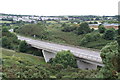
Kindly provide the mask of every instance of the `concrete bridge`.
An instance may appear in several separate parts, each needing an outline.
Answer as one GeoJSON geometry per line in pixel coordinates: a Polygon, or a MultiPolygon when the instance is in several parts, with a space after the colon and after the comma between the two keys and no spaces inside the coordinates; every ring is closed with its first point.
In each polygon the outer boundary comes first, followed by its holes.
{"type": "Polygon", "coordinates": [[[54,58],[57,52],[64,50],[70,50],[73,54],[73,55],[77,57],[77,64],[79,68],[84,69],[96,69],[98,65],[99,66],[105,66],[102,64],[102,60],[100,56],[100,52],[99,51],[95,51],[87,49],[82,49],[74,47],[62,45],[48,42],[37,40],[21,36],[17,35],[18,39],[23,40],[24,40],[33,47],[40,49],[42,49],[43,55],[46,62],[47,62],[52,58],[54,58]]]}

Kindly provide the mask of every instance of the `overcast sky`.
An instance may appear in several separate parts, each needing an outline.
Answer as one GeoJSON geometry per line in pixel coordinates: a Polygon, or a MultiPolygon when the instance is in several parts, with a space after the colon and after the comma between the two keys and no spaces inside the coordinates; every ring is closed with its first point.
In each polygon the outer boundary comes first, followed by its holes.
{"type": "Polygon", "coordinates": [[[120,0],[1,0],[0,3],[0,13],[17,14],[34,15],[46,16],[63,15],[117,15],[118,13],[118,1],[120,0]]]}

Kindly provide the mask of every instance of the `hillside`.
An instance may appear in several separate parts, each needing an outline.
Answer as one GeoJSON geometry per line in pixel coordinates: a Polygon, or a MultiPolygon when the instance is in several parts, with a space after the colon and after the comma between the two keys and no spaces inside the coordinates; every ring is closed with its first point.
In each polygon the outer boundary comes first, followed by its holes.
{"type": "Polygon", "coordinates": [[[59,64],[58,64],[54,66],[50,65],[49,63],[45,63],[44,59],[41,57],[39,57],[28,54],[16,52],[12,50],[4,49],[2,49],[2,54],[3,58],[2,62],[3,78],[43,78],[41,79],[46,78],[95,78],[95,76],[98,72],[98,70],[82,70],[77,68],[67,67],[69,68],[64,68],[59,64]]]}
{"type": "MultiPolygon", "coordinates": [[[[38,73],[42,71],[42,70],[40,71],[36,68],[35,67],[42,65],[41,68],[46,64],[43,58],[41,57],[39,57],[28,54],[16,52],[12,50],[4,49],[2,49],[2,58],[3,58],[2,62],[3,78],[13,78],[26,77],[30,77],[28,78],[32,77],[32,74],[34,77],[34,73],[38,72],[38,73]],[[26,73],[30,73],[31,71],[31,74],[24,74],[26,73]]],[[[39,74],[35,74],[39,77],[41,78],[43,78],[37,75],[39,74]]]]}

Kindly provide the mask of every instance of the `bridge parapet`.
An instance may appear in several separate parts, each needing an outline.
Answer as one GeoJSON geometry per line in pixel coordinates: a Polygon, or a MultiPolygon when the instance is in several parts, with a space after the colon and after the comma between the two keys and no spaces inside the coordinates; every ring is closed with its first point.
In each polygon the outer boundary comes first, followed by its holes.
{"type": "MultiPolygon", "coordinates": [[[[102,61],[101,57],[97,57],[92,55],[86,54],[79,52],[80,53],[70,50],[73,54],[73,55],[77,57],[82,58],[93,61],[97,62],[102,63],[102,61]]],[[[31,44],[31,46],[36,47],[36,48],[45,50],[51,52],[55,54],[60,51],[61,51],[63,50],[59,48],[58,48],[50,46],[49,47],[49,48],[42,47],[34,44],[31,44]]],[[[66,51],[70,49],[63,49],[64,50],[66,50],[66,51]]],[[[29,44],[29,43],[28,42],[28,44],[29,44]]]]}
{"type": "MultiPolygon", "coordinates": [[[[79,54],[74,54],[76,57],[83,58],[85,59],[94,61],[99,62],[101,63],[102,61],[101,57],[97,57],[92,55],[81,53],[77,53],[79,54]]],[[[72,52],[74,53],[73,50],[72,52]]]]}

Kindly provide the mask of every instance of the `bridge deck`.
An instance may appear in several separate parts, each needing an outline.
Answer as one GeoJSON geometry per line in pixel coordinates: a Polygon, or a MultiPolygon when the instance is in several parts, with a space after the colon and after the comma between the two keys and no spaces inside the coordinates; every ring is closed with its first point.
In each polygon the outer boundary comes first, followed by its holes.
{"type": "Polygon", "coordinates": [[[34,47],[41,49],[43,49],[54,52],[55,53],[59,51],[65,50],[69,50],[77,57],[89,60],[94,61],[100,63],[102,63],[102,60],[100,56],[100,52],[86,49],[82,49],[74,47],[62,45],[53,43],[46,42],[44,41],[36,40],[29,38],[21,36],[18,35],[18,39],[23,40],[24,40],[29,44],[30,44],[34,47]]]}

